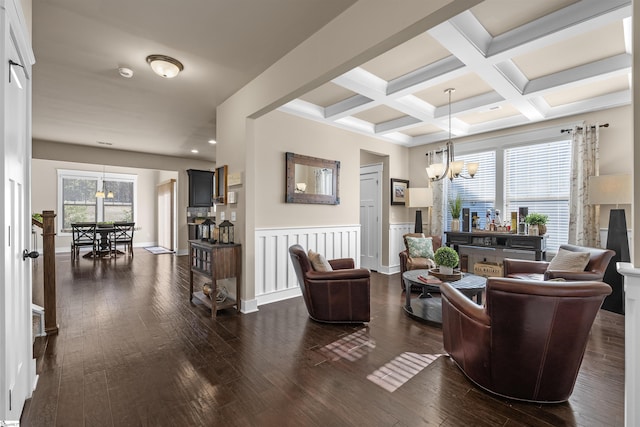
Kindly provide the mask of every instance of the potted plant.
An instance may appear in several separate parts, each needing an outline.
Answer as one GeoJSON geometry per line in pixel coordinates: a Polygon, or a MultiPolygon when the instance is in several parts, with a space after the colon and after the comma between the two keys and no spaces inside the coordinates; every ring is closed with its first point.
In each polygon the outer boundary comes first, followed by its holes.
{"type": "Polygon", "coordinates": [[[434,256],[434,260],[439,269],[440,273],[449,275],[453,274],[453,268],[458,266],[459,262],[459,257],[457,252],[452,248],[446,246],[442,246],[436,250],[434,256]]]}
{"type": "Polygon", "coordinates": [[[452,217],[451,226],[451,231],[455,232],[460,230],[460,222],[459,220],[462,209],[462,200],[459,194],[452,199],[448,199],[448,208],[450,213],[452,217]]]}
{"type": "Polygon", "coordinates": [[[548,215],[545,214],[532,212],[527,215],[525,219],[525,223],[529,225],[529,235],[542,235],[546,234],[546,224],[548,220],[548,215]]]}

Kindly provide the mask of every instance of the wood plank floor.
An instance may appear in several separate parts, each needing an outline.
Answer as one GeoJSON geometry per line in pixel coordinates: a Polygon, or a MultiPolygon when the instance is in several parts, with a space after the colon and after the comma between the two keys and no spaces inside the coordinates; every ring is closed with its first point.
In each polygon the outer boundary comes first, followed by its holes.
{"type": "MultiPolygon", "coordinates": [[[[398,277],[372,273],[372,319],[368,325],[324,325],[309,320],[301,297],[260,307],[259,312],[238,316],[232,310],[222,311],[214,322],[204,307],[188,303],[188,258],[137,250],[134,257],[123,256],[110,260],[79,260],[72,263],[68,255],[57,256],[59,335],[49,338],[37,363],[40,382],[24,409],[21,426],[467,426],[622,426],[624,397],[624,317],[602,310],[596,321],[574,392],[568,403],[552,405],[524,404],[490,396],[470,383],[444,353],[441,329],[410,320],[402,310],[403,297],[398,277]]],[[[34,289],[41,285],[41,271],[34,269],[34,289]]]]}

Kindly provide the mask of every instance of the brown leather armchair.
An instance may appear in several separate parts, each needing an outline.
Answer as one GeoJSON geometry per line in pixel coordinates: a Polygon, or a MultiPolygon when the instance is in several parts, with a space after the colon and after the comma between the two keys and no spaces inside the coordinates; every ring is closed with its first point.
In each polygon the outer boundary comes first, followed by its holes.
{"type": "Polygon", "coordinates": [[[289,248],[290,257],[294,267],[309,315],[312,319],[320,322],[337,323],[357,323],[370,322],[370,272],[366,268],[354,269],[354,259],[347,258],[337,259],[328,261],[334,271],[314,271],[303,247],[299,245],[294,245],[289,248]]]}
{"type": "Polygon", "coordinates": [[[605,296],[611,293],[611,287],[603,282],[546,282],[504,278],[489,278],[486,287],[486,308],[478,305],[447,283],[441,285],[444,348],[468,378],[482,388],[498,395],[514,399],[541,403],[564,402],[571,395],[586,347],[591,327],[605,296]]]}
{"type": "MultiPolygon", "coordinates": [[[[405,243],[405,249],[399,253],[400,263],[400,284],[403,291],[405,288],[404,283],[401,275],[408,270],[421,269],[427,269],[435,267],[435,263],[431,264],[427,258],[410,258],[408,252],[406,241],[406,237],[432,237],[432,244],[434,252],[442,245],[442,240],[441,236],[426,236],[422,233],[408,233],[403,235],[403,239],[405,243]]],[[[422,288],[416,285],[412,285],[411,292],[421,292],[422,288]]]]}
{"type": "Polygon", "coordinates": [[[615,252],[608,249],[594,248],[565,244],[559,248],[574,252],[590,252],[590,258],[584,272],[552,271],[547,270],[549,262],[512,259],[504,259],[504,277],[516,278],[528,280],[540,280],[563,279],[569,281],[602,281],[604,274],[609,263],[615,252]]]}

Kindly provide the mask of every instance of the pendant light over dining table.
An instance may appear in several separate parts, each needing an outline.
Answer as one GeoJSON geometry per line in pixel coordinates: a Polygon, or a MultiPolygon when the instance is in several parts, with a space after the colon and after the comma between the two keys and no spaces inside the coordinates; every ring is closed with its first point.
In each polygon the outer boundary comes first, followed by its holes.
{"type": "MultiPolygon", "coordinates": [[[[462,175],[462,172],[465,165],[464,161],[455,161],[451,127],[451,96],[456,88],[448,88],[444,90],[448,95],[448,139],[446,143],[445,148],[440,151],[444,157],[444,162],[436,163],[431,163],[426,169],[427,175],[431,181],[439,181],[447,177],[452,181],[455,178],[459,178],[470,179],[474,177],[478,170],[479,166],[479,162],[467,162],[466,167],[469,176],[462,175]]],[[[425,155],[429,156],[430,152],[425,155]]]]}

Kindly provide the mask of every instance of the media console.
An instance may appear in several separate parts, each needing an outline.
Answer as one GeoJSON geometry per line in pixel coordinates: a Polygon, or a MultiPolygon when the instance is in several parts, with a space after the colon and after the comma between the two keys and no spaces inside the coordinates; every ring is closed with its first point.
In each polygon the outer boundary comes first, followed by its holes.
{"type": "Polygon", "coordinates": [[[535,260],[546,260],[546,236],[541,236],[523,235],[511,233],[479,231],[467,232],[455,232],[445,231],[446,241],[446,245],[452,247],[459,253],[460,246],[515,250],[535,252],[535,260]]]}

